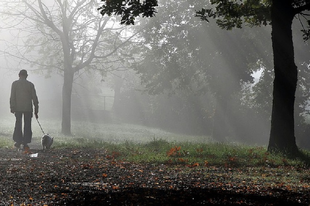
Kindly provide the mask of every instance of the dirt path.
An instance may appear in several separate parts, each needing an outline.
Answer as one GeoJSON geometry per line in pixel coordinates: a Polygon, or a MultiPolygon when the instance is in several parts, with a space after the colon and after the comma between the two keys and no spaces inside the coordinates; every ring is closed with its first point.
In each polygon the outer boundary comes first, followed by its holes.
{"type": "Polygon", "coordinates": [[[0,178],[1,182],[0,191],[0,205],[129,205],[256,205],[310,205],[309,189],[303,188],[296,190],[291,190],[283,186],[267,187],[263,184],[244,181],[237,176],[240,172],[240,168],[221,168],[215,167],[188,169],[180,167],[174,167],[167,165],[135,164],[124,161],[116,161],[113,156],[103,149],[53,149],[44,153],[38,145],[33,144],[30,152],[18,152],[12,149],[0,149],[0,178]],[[30,156],[37,153],[37,157],[30,156]]]}

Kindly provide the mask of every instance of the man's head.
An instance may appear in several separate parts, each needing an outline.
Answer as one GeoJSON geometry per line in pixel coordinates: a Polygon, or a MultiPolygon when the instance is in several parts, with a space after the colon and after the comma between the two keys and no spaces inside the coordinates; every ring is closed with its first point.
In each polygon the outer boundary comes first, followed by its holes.
{"type": "Polygon", "coordinates": [[[19,77],[26,78],[27,78],[28,75],[26,70],[20,70],[19,75],[19,77]]]}

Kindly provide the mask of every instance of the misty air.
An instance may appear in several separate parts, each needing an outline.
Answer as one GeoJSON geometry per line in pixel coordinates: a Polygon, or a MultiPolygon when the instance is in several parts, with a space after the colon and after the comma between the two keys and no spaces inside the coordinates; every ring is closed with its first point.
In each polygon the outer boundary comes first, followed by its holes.
{"type": "Polygon", "coordinates": [[[237,205],[310,205],[310,169],[310,62],[309,53],[310,21],[309,17],[310,3],[304,0],[283,1],[279,0],[241,1],[131,0],[2,0],[0,4],[1,21],[0,26],[0,88],[0,169],[1,176],[0,205],[237,205]]]}

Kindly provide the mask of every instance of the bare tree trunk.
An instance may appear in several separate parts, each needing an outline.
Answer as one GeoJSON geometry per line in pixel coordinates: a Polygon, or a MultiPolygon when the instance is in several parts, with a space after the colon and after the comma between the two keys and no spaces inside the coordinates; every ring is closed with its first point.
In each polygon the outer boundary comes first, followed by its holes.
{"type": "Polygon", "coordinates": [[[65,69],[64,74],[64,79],[62,95],[63,100],[62,103],[62,133],[66,135],[71,135],[71,102],[72,90],[73,82],[74,72],[69,70],[70,69],[65,69]]]}
{"type": "Polygon", "coordinates": [[[274,69],[275,75],[273,93],[273,101],[271,123],[271,130],[268,151],[274,151],[294,153],[298,151],[295,139],[294,130],[294,111],[295,93],[297,85],[297,67],[294,61],[294,52],[292,34],[292,22],[294,15],[293,9],[291,5],[291,1],[285,0],[273,0],[271,11],[272,25],[272,42],[274,58],[274,69]]]}

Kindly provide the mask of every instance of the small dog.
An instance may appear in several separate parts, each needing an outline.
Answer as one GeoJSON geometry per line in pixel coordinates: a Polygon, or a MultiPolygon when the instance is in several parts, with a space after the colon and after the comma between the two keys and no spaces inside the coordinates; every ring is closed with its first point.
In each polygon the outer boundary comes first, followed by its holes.
{"type": "Polygon", "coordinates": [[[52,137],[47,134],[43,136],[41,140],[42,145],[43,149],[43,150],[48,149],[50,149],[53,143],[53,137],[52,137]]]}

